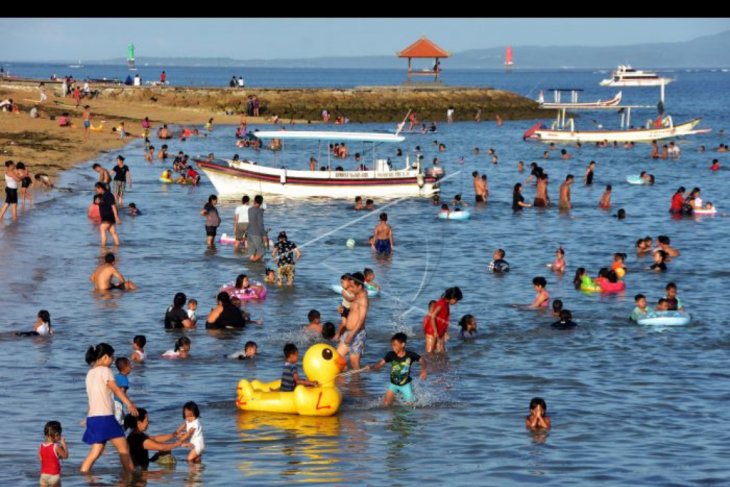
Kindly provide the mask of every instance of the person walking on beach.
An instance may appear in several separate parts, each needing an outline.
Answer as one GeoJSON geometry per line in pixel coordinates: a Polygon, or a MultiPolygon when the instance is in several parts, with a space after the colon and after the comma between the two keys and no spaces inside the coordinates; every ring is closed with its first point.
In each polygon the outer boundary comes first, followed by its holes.
{"type": "Polygon", "coordinates": [[[84,109],[82,116],[84,132],[84,142],[88,141],[89,135],[90,135],[91,119],[90,106],[85,104],[84,109]]]}
{"type": "Polygon", "coordinates": [[[123,156],[119,155],[116,160],[116,165],[113,169],[115,174],[113,180],[114,195],[116,199],[116,202],[119,207],[123,207],[123,199],[126,185],[129,184],[129,188],[132,189],[132,182],[131,173],[128,166],[124,164],[125,159],[123,156]]]}
{"type": "Polygon", "coordinates": [[[263,195],[256,195],[254,199],[254,204],[248,209],[248,220],[249,222],[247,232],[249,247],[251,252],[250,261],[255,262],[262,260],[264,255],[264,237],[266,233],[264,225],[264,215],[261,206],[263,203],[263,195]]]}
{"type": "Polygon", "coordinates": [[[120,244],[119,238],[116,229],[116,225],[121,223],[114,197],[109,190],[107,184],[98,181],[95,185],[96,194],[101,195],[101,201],[99,206],[99,210],[101,221],[99,229],[100,233],[100,238],[102,247],[106,246],[107,239],[106,232],[108,231],[112,236],[115,247],[120,244]]]}
{"type": "Polygon", "coordinates": [[[39,100],[39,104],[43,104],[47,99],[45,84],[44,82],[40,82],[38,89],[39,89],[39,94],[40,98],[39,100]]]}
{"type": "Polygon", "coordinates": [[[5,162],[6,169],[5,180],[5,191],[6,197],[5,202],[0,210],[0,222],[2,221],[8,208],[11,207],[12,219],[17,220],[18,185],[21,179],[17,173],[15,164],[11,159],[5,162]]]}

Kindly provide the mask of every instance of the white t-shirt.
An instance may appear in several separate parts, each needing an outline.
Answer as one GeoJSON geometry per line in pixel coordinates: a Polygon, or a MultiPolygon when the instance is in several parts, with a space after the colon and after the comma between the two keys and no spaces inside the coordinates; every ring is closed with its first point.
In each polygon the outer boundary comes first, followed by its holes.
{"type": "Polygon", "coordinates": [[[193,445],[195,449],[196,453],[200,454],[204,450],[205,446],[202,427],[198,418],[194,420],[190,421],[186,421],[186,432],[195,427],[195,431],[189,441],[193,445]]]}
{"type": "Polygon", "coordinates": [[[247,223],[249,222],[248,215],[248,210],[250,207],[250,205],[242,205],[244,204],[237,206],[235,210],[235,215],[238,215],[238,223],[247,223]]]}
{"type": "Polygon", "coordinates": [[[39,335],[44,336],[49,335],[50,333],[50,326],[48,323],[44,322],[42,325],[35,330],[39,335]]]}
{"type": "Polygon", "coordinates": [[[114,415],[113,394],[107,383],[115,380],[110,367],[100,366],[95,366],[87,373],[86,380],[86,388],[88,397],[89,407],[88,417],[114,415]]]}

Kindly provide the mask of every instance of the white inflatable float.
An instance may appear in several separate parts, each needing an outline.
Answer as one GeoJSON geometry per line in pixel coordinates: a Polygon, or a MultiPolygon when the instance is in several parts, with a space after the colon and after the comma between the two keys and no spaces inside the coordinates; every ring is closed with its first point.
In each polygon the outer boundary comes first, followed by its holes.
{"type": "Polygon", "coordinates": [[[655,312],[649,313],[644,317],[638,319],[637,322],[639,325],[650,326],[685,326],[689,324],[691,320],[690,316],[688,313],[676,311],[659,311],[655,312]]]}

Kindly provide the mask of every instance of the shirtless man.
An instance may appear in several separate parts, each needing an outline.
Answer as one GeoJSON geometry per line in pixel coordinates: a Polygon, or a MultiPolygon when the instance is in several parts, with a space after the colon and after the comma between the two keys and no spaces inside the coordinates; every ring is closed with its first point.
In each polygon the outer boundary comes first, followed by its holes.
{"type": "Polygon", "coordinates": [[[349,312],[343,323],[334,338],[339,342],[337,349],[338,353],[344,358],[349,352],[351,368],[355,370],[361,369],[360,362],[360,358],[364,351],[366,335],[365,326],[369,302],[367,292],[364,287],[364,275],[360,272],[356,272],[351,275],[352,279],[350,283],[349,291],[354,294],[354,299],[350,304],[349,312]]]}
{"type": "Polygon", "coordinates": [[[121,273],[115,268],[115,257],[113,253],[109,252],[104,256],[104,263],[100,264],[90,276],[90,281],[94,283],[94,289],[97,291],[106,291],[114,289],[129,290],[134,290],[138,287],[131,281],[127,281],[121,273]],[[114,277],[119,281],[116,285],[112,281],[114,277]]]}
{"type": "Polygon", "coordinates": [[[379,215],[380,222],[376,226],[374,232],[374,238],[371,247],[379,254],[390,255],[394,246],[391,226],[387,222],[387,213],[384,212],[379,215]]]}
{"type": "Polygon", "coordinates": [[[486,189],[480,176],[478,171],[473,171],[472,174],[473,178],[473,183],[475,195],[475,200],[477,203],[485,201],[484,195],[486,191],[486,189]]]}
{"type": "Polygon", "coordinates": [[[95,163],[91,168],[96,171],[99,175],[98,181],[107,184],[111,183],[111,176],[108,170],[107,170],[99,164],[95,163]]]}
{"type": "Polygon", "coordinates": [[[83,140],[88,141],[89,136],[90,132],[91,122],[91,114],[89,105],[85,105],[82,115],[83,124],[84,132],[84,136],[83,140]]]}
{"type": "Polygon", "coordinates": [[[566,210],[572,208],[570,197],[570,186],[573,182],[574,178],[572,174],[568,174],[565,180],[560,187],[559,199],[558,208],[566,210]]]}
{"type": "Polygon", "coordinates": [[[547,173],[541,172],[537,177],[536,191],[535,198],[533,204],[534,207],[546,207],[550,204],[549,197],[547,192],[548,186],[548,177],[547,173]]]}

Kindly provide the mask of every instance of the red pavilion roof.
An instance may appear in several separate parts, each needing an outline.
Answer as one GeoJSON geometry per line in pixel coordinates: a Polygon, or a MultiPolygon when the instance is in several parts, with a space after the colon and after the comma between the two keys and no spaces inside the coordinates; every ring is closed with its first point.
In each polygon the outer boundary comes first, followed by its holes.
{"type": "Polygon", "coordinates": [[[424,36],[397,54],[398,57],[403,58],[446,58],[450,56],[450,53],[435,44],[424,36]]]}

